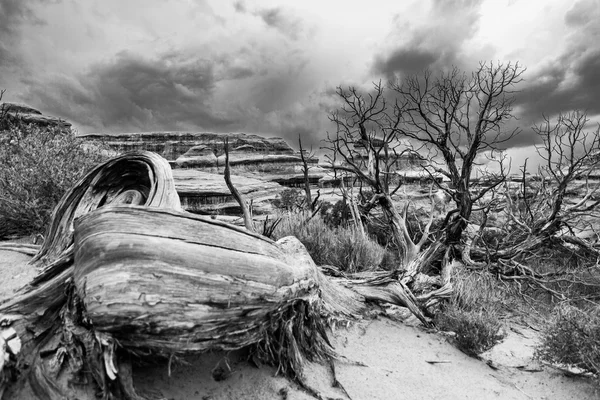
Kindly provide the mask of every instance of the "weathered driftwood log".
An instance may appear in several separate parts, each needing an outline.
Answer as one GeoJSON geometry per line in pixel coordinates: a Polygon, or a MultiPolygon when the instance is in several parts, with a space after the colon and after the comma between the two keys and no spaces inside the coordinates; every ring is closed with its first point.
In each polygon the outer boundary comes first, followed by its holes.
{"type": "Polygon", "coordinates": [[[241,228],[181,211],[168,162],[153,153],[140,152],[120,156],[95,168],[67,192],[56,208],[43,246],[32,261],[39,269],[39,274],[13,298],[0,305],[0,331],[14,330],[23,345],[19,352],[0,342],[0,352],[6,361],[0,371],[0,393],[8,387],[8,399],[31,390],[31,396],[48,399],[104,397],[140,399],[131,382],[130,357],[167,356],[217,349],[237,349],[251,345],[259,359],[278,366],[278,370],[301,382],[304,360],[331,360],[335,355],[327,338],[327,322],[337,318],[352,318],[364,311],[366,300],[390,302],[408,307],[424,322],[428,323],[410,290],[388,273],[374,274],[362,280],[331,280],[320,272],[302,245],[293,237],[275,242],[241,228]]]}
{"type": "Polygon", "coordinates": [[[259,341],[269,322],[269,316],[288,302],[302,299],[312,303],[318,301],[317,270],[314,265],[297,264],[285,254],[277,244],[265,238],[234,226],[210,219],[176,211],[133,207],[117,207],[98,210],[77,220],[75,224],[75,287],[96,330],[109,333],[128,349],[140,348],[163,354],[214,349],[238,349],[259,341]]]}
{"type": "Polygon", "coordinates": [[[280,370],[293,378],[300,378],[304,360],[325,360],[335,356],[326,336],[327,311],[348,316],[362,307],[353,296],[342,289],[323,307],[319,283],[323,279],[302,245],[291,237],[278,243],[236,227],[181,211],[168,164],[153,153],[142,152],[119,157],[92,170],[66,194],[55,210],[44,246],[32,261],[40,270],[38,276],[12,299],[0,305],[0,330],[14,329],[23,346],[19,354],[3,345],[2,354],[7,361],[0,370],[0,394],[7,386],[9,398],[24,392],[43,399],[92,398],[99,392],[104,398],[140,398],[133,389],[128,357],[146,355],[172,355],[216,349],[236,349],[253,344],[257,356],[267,362],[277,364],[280,370]]]}

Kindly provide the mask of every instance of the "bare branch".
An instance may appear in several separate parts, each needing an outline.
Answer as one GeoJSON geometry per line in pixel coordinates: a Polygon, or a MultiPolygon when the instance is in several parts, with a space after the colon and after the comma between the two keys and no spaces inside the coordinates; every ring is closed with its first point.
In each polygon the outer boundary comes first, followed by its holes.
{"type": "Polygon", "coordinates": [[[227,186],[235,199],[238,203],[242,209],[245,227],[251,232],[255,232],[252,215],[247,203],[241,194],[233,184],[231,178],[229,160],[229,147],[228,138],[226,137],[224,141],[225,159],[225,163],[224,178],[227,186]]]}

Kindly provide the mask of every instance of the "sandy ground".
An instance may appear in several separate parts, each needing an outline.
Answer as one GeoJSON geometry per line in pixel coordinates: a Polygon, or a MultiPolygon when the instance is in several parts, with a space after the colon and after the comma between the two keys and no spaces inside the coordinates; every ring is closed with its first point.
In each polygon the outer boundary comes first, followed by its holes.
{"type": "MultiPolygon", "coordinates": [[[[335,363],[336,377],[352,400],[386,399],[558,399],[588,400],[600,398],[600,390],[586,378],[567,376],[559,370],[538,363],[532,359],[537,333],[530,328],[513,325],[507,327],[507,338],[479,360],[467,356],[450,344],[446,335],[426,331],[415,324],[411,317],[404,322],[379,317],[357,323],[346,329],[337,329],[332,336],[333,344],[343,359],[335,363]]],[[[229,352],[216,352],[191,357],[170,363],[163,361],[150,365],[134,367],[134,380],[139,391],[149,396],[178,400],[257,399],[300,400],[313,398],[296,384],[276,375],[275,369],[265,366],[257,367],[247,360],[245,351],[229,352]]],[[[19,253],[0,250],[0,299],[6,299],[35,274],[27,262],[30,258],[19,253]]],[[[305,371],[308,383],[327,399],[347,399],[345,392],[332,386],[333,377],[329,367],[310,364],[305,371]]]]}

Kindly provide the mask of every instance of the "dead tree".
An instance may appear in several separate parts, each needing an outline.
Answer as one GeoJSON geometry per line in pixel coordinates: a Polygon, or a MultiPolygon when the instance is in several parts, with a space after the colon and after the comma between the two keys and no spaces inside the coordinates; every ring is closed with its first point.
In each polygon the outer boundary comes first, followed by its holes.
{"type": "Polygon", "coordinates": [[[424,160],[423,166],[430,175],[442,174],[450,180],[451,186],[439,185],[440,189],[446,192],[456,204],[456,209],[449,212],[445,222],[445,244],[454,246],[458,245],[470,220],[475,204],[502,183],[506,177],[505,170],[501,168],[499,173],[485,175],[486,186],[477,190],[472,181],[477,168],[477,158],[485,153],[494,156],[500,153],[500,145],[518,133],[517,129],[508,132],[503,129],[505,122],[513,118],[512,111],[514,88],[521,80],[524,69],[518,64],[509,64],[480,63],[479,68],[469,76],[455,67],[447,73],[434,76],[428,71],[421,75],[409,77],[391,85],[396,94],[395,111],[399,119],[397,132],[419,143],[429,150],[434,151],[435,156],[424,160]]]}
{"type": "Polygon", "coordinates": [[[534,180],[527,172],[527,162],[521,169],[520,185],[516,189],[506,185],[504,192],[505,204],[504,209],[508,223],[503,227],[504,232],[503,239],[496,249],[475,248],[471,251],[475,257],[516,266],[515,262],[521,255],[532,252],[554,240],[566,242],[598,255],[600,254],[594,243],[580,236],[585,231],[596,233],[595,226],[600,216],[596,211],[600,201],[598,194],[600,187],[597,176],[600,165],[600,127],[593,132],[584,131],[588,120],[586,113],[576,111],[565,114],[559,114],[555,121],[545,116],[543,122],[532,128],[542,142],[535,148],[543,161],[534,180]]]}
{"type": "Polygon", "coordinates": [[[245,229],[182,211],[168,162],[152,152],[133,152],[111,159],[89,172],[67,192],[56,207],[43,245],[31,262],[39,270],[35,278],[13,296],[0,302],[0,395],[5,394],[5,398],[82,399],[106,398],[145,399],[135,391],[132,379],[132,359],[176,356],[213,350],[231,350],[249,346],[258,359],[274,365],[285,375],[304,385],[302,370],[305,361],[333,361],[336,355],[327,338],[328,321],[357,318],[365,309],[365,300],[381,301],[409,307],[425,325],[430,325],[403,282],[376,274],[362,279],[343,279],[343,286],[323,275],[297,239],[289,237],[276,242],[245,229]]]}
{"type": "Polygon", "coordinates": [[[232,182],[231,177],[229,158],[229,149],[228,138],[225,138],[224,142],[225,160],[224,178],[227,186],[230,191],[242,210],[245,228],[252,232],[255,232],[255,229],[251,210],[246,201],[241,194],[235,187],[232,182]]]}
{"type": "Polygon", "coordinates": [[[313,201],[312,196],[310,185],[308,159],[313,158],[314,154],[311,147],[311,151],[307,151],[303,148],[302,143],[301,137],[299,134],[298,138],[299,146],[299,150],[302,162],[302,170],[304,178],[304,187],[305,197],[304,204],[305,208],[311,210],[309,211],[314,211],[317,206],[317,202],[318,198],[313,201]]]}
{"type": "Polygon", "coordinates": [[[329,118],[336,126],[336,134],[328,134],[324,148],[331,152],[327,155],[329,163],[328,167],[334,171],[348,174],[372,190],[373,195],[369,201],[369,207],[380,206],[388,221],[401,254],[402,264],[398,268],[408,268],[413,275],[418,269],[415,261],[429,234],[428,230],[424,231],[420,239],[415,241],[410,235],[404,217],[394,207],[392,197],[402,185],[395,172],[403,157],[413,151],[400,141],[399,133],[400,115],[394,112],[393,107],[389,107],[384,96],[384,89],[380,82],[375,84],[373,92],[364,94],[354,87],[344,89],[338,86],[337,93],[342,101],[341,108],[331,114],[329,118]]]}

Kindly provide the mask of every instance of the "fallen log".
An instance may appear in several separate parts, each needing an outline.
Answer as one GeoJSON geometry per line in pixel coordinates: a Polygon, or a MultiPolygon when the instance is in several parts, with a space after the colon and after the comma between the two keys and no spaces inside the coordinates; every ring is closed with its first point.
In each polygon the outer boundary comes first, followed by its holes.
{"type": "MultiPolygon", "coordinates": [[[[9,399],[23,393],[46,399],[93,398],[99,392],[103,398],[138,398],[131,381],[129,357],[178,355],[217,349],[231,350],[253,345],[258,359],[277,365],[279,370],[294,379],[301,379],[304,360],[328,360],[335,356],[326,335],[327,310],[323,306],[319,284],[323,279],[302,245],[293,238],[283,239],[280,244],[237,227],[181,211],[168,164],[156,154],[141,152],[118,157],[92,170],[66,194],[56,208],[43,246],[31,262],[39,268],[39,274],[13,298],[0,305],[0,331],[14,330],[22,346],[19,353],[2,348],[4,364],[0,371],[0,393],[6,389],[9,399]]],[[[362,307],[342,290],[335,296],[329,296],[328,311],[347,317],[362,307]]]]}
{"type": "Polygon", "coordinates": [[[165,355],[206,350],[234,350],[258,342],[269,321],[268,316],[291,301],[304,300],[311,303],[318,301],[316,267],[305,264],[295,264],[274,242],[240,228],[204,217],[168,210],[133,207],[115,207],[95,211],[75,221],[75,260],[74,285],[96,330],[109,333],[127,349],[140,348],[165,355]]]}
{"type": "Polygon", "coordinates": [[[31,262],[39,269],[38,275],[13,298],[0,304],[0,331],[14,330],[22,346],[17,352],[4,346],[0,351],[6,361],[0,371],[0,395],[4,389],[9,399],[25,392],[42,399],[87,398],[121,398],[140,399],[131,380],[131,358],[182,355],[210,350],[232,350],[250,346],[258,359],[277,366],[277,370],[302,383],[304,360],[331,361],[336,355],[327,338],[327,327],[331,320],[356,318],[365,310],[365,301],[389,302],[408,307],[425,324],[429,324],[414,296],[397,277],[385,273],[361,280],[331,280],[320,272],[298,239],[289,237],[276,242],[238,227],[182,211],[167,161],[153,153],[137,152],[118,157],[96,167],[67,192],[56,208],[43,245],[31,262]]]}

